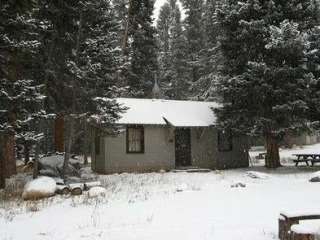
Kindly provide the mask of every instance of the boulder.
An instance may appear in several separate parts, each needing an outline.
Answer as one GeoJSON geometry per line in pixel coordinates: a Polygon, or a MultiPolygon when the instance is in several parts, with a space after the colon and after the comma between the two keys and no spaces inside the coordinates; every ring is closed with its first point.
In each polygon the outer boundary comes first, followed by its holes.
{"type": "Polygon", "coordinates": [[[39,178],[32,180],[25,185],[22,195],[23,200],[35,200],[43,198],[47,198],[52,196],[55,194],[56,188],[56,181],[52,178],[44,176],[39,177],[39,178]]]}
{"type": "MultiPolygon", "coordinates": [[[[64,160],[64,155],[59,155],[55,154],[57,155],[47,156],[40,159],[39,160],[39,173],[42,175],[53,177],[60,177],[62,172],[64,160]]],[[[66,171],[66,175],[71,176],[80,176],[79,171],[80,165],[79,160],[74,159],[70,159],[69,164],[66,171]]]]}
{"type": "Polygon", "coordinates": [[[320,171],[316,171],[318,172],[314,172],[311,176],[309,180],[311,182],[320,182],[320,171]]]}
{"type": "Polygon", "coordinates": [[[98,186],[96,187],[89,188],[91,189],[88,191],[88,195],[90,198],[101,197],[105,197],[106,195],[106,189],[102,187],[98,186]]]}

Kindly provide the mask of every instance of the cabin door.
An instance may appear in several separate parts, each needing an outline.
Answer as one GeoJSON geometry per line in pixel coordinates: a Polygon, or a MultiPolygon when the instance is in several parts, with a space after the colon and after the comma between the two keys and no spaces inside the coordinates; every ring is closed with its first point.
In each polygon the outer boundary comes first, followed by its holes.
{"type": "Polygon", "coordinates": [[[175,129],[175,155],[176,167],[189,166],[191,166],[191,133],[190,129],[186,129],[180,128],[182,129],[175,129]]]}

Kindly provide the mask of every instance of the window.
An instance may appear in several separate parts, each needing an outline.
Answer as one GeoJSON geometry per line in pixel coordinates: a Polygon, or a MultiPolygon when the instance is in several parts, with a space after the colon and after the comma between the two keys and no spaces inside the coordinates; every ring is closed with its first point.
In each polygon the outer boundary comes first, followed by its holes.
{"type": "Polygon", "coordinates": [[[225,130],[223,131],[218,131],[218,150],[221,152],[231,151],[232,149],[232,136],[231,131],[227,131],[225,130]]]}
{"type": "Polygon", "coordinates": [[[142,126],[138,126],[130,127],[132,126],[128,127],[127,128],[127,135],[126,133],[127,139],[127,153],[144,153],[144,129],[142,126]]]}

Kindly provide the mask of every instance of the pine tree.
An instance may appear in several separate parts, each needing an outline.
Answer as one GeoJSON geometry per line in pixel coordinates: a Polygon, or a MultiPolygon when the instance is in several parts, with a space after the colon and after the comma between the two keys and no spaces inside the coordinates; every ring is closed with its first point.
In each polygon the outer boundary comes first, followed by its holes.
{"type": "Polygon", "coordinates": [[[228,0],[218,11],[218,21],[222,30],[219,39],[224,59],[222,73],[225,77],[221,79],[218,87],[223,101],[223,107],[216,110],[219,117],[220,126],[224,128],[231,128],[235,133],[260,134],[265,137],[267,147],[266,166],[272,168],[280,166],[278,140],[289,131],[299,131],[306,128],[307,106],[307,95],[310,79],[302,66],[305,58],[306,42],[305,33],[313,27],[315,23],[314,9],[310,1],[303,0],[297,1],[272,1],[262,2],[254,0],[242,1],[228,0]]]}
{"type": "Polygon", "coordinates": [[[202,66],[200,74],[199,79],[192,83],[191,88],[191,94],[193,98],[204,100],[213,100],[217,101],[218,99],[216,91],[216,84],[220,77],[218,71],[218,67],[222,57],[219,51],[218,46],[217,38],[219,29],[216,19],[216,4],[220,1],[212,0],[207,0],[204,4],[204,10],[202,22],[203,26],[204,42],[204,46],[200,52],[199,57],[200,66],[202,66]]]}
{"type": "Polygon", "coordinates": [[[204,0],[183,0],[182,4],[185,10],[186,16],[184,23],[185,33],[187,41],[187,55],[186,57],[188,62],[189,76],[189,81],[192,83],[197,81],[200,77],[203,66],[201,60],[201,52],[204,46],[204,30],[203,26],[204,4],[204,0]]]}
{"type": "Polygon", "coordinates": [[[158,56],[159,70],[159,74],[158,78],[160,82],[164,87],[170,84],[172,79],[172,75],[169,71],[170,65],[170,52],[172,51],[171,46],[171,41],[172,37],[171,34],[173,9],[171,7],[167,1],[161,8],[157,22],[158,41],[159,49],[158,56]]]}
{"type": "Polygon", "coordinates": [[[117,114],[120,110],[119,106],[113,101],[109,100],[116,84],[118,66],[121,53],[121,49],[119,44],[118,33],[120,25],[116,18],[110,0],[85,0],[81,1],[53,2],[43,3],[40,16],[41,18],[50,23],[51,28],[48,33],[43,45],[46,46],[47,65],[50,70],[46,76],[46,84],[51,93],[51,98],[55,105],[54,111],[58,113],[62,112],[67,123],[67,132],[65,146],[65,159],[63,169],[63,176],[66,177],[68,168],[68,164],[70,153],[79,134],[75,133],[77,120],[90,121],[94,125],[104,126],[113,122],[118,116],[117,114]],[[56,49],[52,53],[51,49],[56,49]],[[54,81],[47,81],[50,79],[54,81]]]}
{"type": "Polygon", "coordinates": [[[172,99],[186,99],[189,86],[188,79],[188,67],[186,58],[187,50],[187,42],[183,30],[181,19],[181,12],[176,0],[170,0],[164,4],[161,8],[157,25],[159,48],[158,60],[159,64],[159,75],[161,86],[165,96],[172,99]]]}
{"type": "Polygon", "coordinates": [[[320,31],[319,27],[315,27],[310,33],[308,39],[309,43],[306,56],[307,58],[307,62],[305,67],[312,73],[311,78],[309,89],[309,94],[308,105],[310,109],[309,114],[310,112],[310,117],[312,122],[315,127],[320,127],[320,104],[319,106],[320,98],[320,31]]]}
{"type": "Polygon", "coordinates": [[[155,29],[152,24],[153,24],[152,14],[153,14],[154,0],[142,0],[140,1],[131,1],[131,6],[129,9],[129,37],[131,40],[131,53],[130,57],[131,59],[130,63],[131,65],[130,69],[131,73],[128,80],[128,84],[133,90],[137,92],[142,91],[142,94],[139,96],[147,96],[151,94],[151,92],[154,80],[154,76],[157,69],[157,49],[155,35],[155,29]]]}
{"type": "Polygon", "coordinates": [[[185,58],[187,50],[186,45],[186,40],[183,31],[181,20],[181,14],[180,10],[177,5],[174,10],[173,16],[172,31],[171,30],[172,35],[171,46],[169,74],[170,73],[171,77],[172,75],[170,84],[167,89],[167,95],[174,99],[187,99],[188,90],[189,86],[188,77],[188,66],[187,61],[185,58]]]}
{"type": "MultiPolygon", "coordinates": [[[[39,81],[40,77],[38,59],[40,54],[39,49],[40,44],[39,39],[39,24],[33,16],[36,9],[36,1],[2,1],[0,4],[0,32],[4,34],[0,34],[0,134],[5,134],[9,133],[13,137],[6,138],[7,149],[14,149],[12,145],[14,145],[16,140],[25,146],[25,160],[28,161],[28,146],[35,144],[39,145],[42,135],[41,131],[37,126],[39,119],[47,117],[43,107],[43,99],[46,97],[42,95],[42,87],[39,81]]],[[[3,174],[9,177],[9,168],[6,168],[8,172],[4,173],[0,172],[0,180],[2,180],[3,174]]],[[[0,161],[6,161],[6,156],[0,156],[0,161]]],[[[15,155],[13,151],[8,158],[14,159],[15,155]]],[[[15,166],[14,160],[11,170],[14,172],[15,166]]],[[[2,149],[0,149],[0,154],[2,153],[2,149]]]]}

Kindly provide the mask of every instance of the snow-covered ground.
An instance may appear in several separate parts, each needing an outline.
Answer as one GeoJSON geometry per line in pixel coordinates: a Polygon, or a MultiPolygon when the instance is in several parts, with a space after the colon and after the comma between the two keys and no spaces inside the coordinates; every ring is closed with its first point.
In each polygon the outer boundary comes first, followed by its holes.
{"type": "MultiPolygon", "coordinates": [[[[49,199],[36,202],[10,203],[0,203],[0,240],[9,240],[31,239],[36,240],[76,240],[80,239],[129,240],[141,240],[146,239],[159,240],[180,239],[205,240],[210,239],[233,240],[264,240],[277,239],[278,223],[279,212],[320,212],[320,183],[312,183],[308,181],[314,172],[319,171],[319,167],[299,168],[289,166],[275,170],[267,170],[261,166],[257,166],[246,169],[215,171],[207,173],[188,173],[184,172],[170,173],[120,174],[99,177],[106,189],[106,195],[95,199],[84,196],[68,197],[57,196],[49,199]]],[[[320,151],[320,144],[297,151],[320,151]]],[[[289,156],[292,152],[281,151],[282,156],[289,156]]]]}

